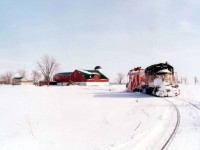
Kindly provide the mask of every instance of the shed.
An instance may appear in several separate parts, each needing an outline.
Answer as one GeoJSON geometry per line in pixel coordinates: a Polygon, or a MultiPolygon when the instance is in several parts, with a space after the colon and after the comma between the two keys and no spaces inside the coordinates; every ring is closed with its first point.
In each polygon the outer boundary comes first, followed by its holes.
{"type": "Polygon", "coordinates": [[[33,81],[26,79],[28,78],[22,77],[14,77],[12,83],[14,85],[33,85],[33,81]]]}

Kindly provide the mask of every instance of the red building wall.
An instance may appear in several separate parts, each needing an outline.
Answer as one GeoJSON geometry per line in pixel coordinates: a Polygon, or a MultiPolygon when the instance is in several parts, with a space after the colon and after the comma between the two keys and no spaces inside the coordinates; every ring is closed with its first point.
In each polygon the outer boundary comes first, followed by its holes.
{"type": "Polygon", "coordinates": [[[71,75],[71,81],[74,82],[86,82],[86,80],[84,76],[80,74],[76,69],[71,75]]]}
{"type": "Polygon", "coordinates": [[[53,78],[54,81],[59,82],[69,82],[70,80],[70,76],[59,76],[61,75],[57,76],[55,75],[53,78]]]}
{"type": "Polygon", "coordinates": [[[99,76],[98,75],[94,75],[93,79],[91,80],[86,80],[86,82],[109,82],[109,80],[103,80],[99,79],[99,76]]]}

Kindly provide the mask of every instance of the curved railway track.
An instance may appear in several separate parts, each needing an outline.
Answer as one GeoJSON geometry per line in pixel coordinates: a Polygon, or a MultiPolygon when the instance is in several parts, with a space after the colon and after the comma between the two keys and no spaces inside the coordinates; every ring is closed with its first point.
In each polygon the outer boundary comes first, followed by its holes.
{"type": "Polygon", "coordinates": [[[176,105],[172,102],[165,98],[162,98],[167,101],[175,108],[177,115],[177,119],[176,124],[173,130],[168,139],[162,147],[161,150],[162,150],[166,149],[169,145],[171,141],[172,141],[176,134],[180,124],[180,118],[181,118],[179,110],[176,105]]]}
{"type": "MultiPolygon", "coordinates": [[[[177,113],[177,121],[174,129],[170,136],[166,142],[161,149],[162,150],[166,149],[169,145],[171,141],[172,141],[176,134],[179,126],[180,124],[180,117],[181,119],[179,109],[177,107],[174,103],[166,98],[162,98],[167,101],[173,105],[177,113]]],[[[183,102],[188,104],[194,108],[200,111],[200,107],[195,104],[191,102],[187,101],[187,99],[185,99],[177,97],[174,97],[172,98],[178,100],[183,101],[183,102]]]]}
{"type": "MultiPolygon", "coordinates": [[[[200,106],[199,108],[197,105],[190,102],[186,101],[186,99],[184,99],[176,97],[175,99],[177,99],[187,103],[199,110],[200,110],[200,106]]],[[[191,100],[192,100],[192,99],[191,98],[191,100]]]]}

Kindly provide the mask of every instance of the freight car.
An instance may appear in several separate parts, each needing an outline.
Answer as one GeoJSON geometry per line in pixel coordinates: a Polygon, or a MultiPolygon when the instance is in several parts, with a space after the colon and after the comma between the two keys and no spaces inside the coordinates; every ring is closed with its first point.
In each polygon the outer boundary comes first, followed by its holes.
{"type": "Polygon", "coordinates": [[[167,63],[158,63],[160,64],[155,64],[150,66],[145,69],[143,69],[140,67],[135,68],[129,71],[128,76],[129,76],[129,80],[127,86],[127,91],[131,92],[132,91],[140,91],[148,94],[157,96],[161,97],[168,96],[176,96],[180,94],[179,86],[178,83],[177,79],[176,74],[173,67],[167,63]]]}

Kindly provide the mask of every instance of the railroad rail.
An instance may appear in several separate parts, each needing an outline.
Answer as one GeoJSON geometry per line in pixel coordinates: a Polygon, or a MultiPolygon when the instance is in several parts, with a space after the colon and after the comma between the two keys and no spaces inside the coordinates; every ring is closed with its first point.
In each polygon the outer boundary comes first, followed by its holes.
{"type": "MultiPolygon", "coordinates": [[[[171,101],[165,98],[162,98],[167,101],[173,105],[177,113],[177,121],[174,129],[170,136],[166,142],[161,149],[162,150],[166,149],[169,145],[171,141],[172,141],[175,136],[178,129],[180,122],[180,117],[181,119],[180,114],[180,113],[178,109],[175,104],[171,101]]],[[[178,97],[173,97],[173,99],[176,99],[184,102],[188,104],[196,109],[200,110],[200,107],[195,104],[191,102],[187,101],[187,99],[180,98],[178,97]]]]}
{"type": "MultiPolygon", "coordinates": [[[[177,99],[187,103],[199,110],[200,110],[200,107],[199,107],[196,105],[190,102],[186,101],[186,99],[182,99],[182,98],[177,97],[174,99],[177,99]]],[[[191,100],[192,100],[192,99],[191,98],[191,100]]]]}
{"type": "Polygon", "coordinates": [[[176,105],[172,102],[165,98],[161,98],[167,101],[175,108],[177,115],[177,119],[176,124],[171,134],[170,135],[170,136],[163,146],[162,146],[161,150],[162,150],[166,149],[169,145],[171,141],[172,141],[176,134],[180,124],[180,120],[181,118],[179,110],[176,105]]]}

